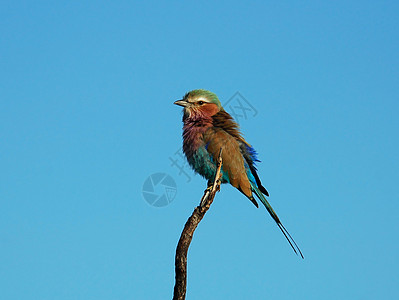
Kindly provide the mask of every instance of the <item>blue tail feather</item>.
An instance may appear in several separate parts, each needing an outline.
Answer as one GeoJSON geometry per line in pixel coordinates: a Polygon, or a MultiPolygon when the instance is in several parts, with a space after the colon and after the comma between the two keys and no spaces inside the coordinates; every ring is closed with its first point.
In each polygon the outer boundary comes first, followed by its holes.
{"type": "Polygon", "coordinates": [[[252,183],[251,182],[252,190],[263,204],[271,216],[274,220],[285,237],[294,251],[297,255],[299,254],[303,259],[304,257],[301,251],[296,243],[292,237],[283,225],[275,212],[266,198],[256,185],[252,183]]]}

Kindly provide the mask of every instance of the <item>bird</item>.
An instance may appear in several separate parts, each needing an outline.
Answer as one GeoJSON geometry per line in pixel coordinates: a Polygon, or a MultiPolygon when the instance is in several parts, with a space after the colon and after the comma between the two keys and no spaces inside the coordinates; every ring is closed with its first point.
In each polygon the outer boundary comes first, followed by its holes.
{"type": "Polygon", "coordinates": [[[218,156],[222,147],[222,159],[221,182],[230,184],[237,189],[243,194],[258,208],[259,206],[254,196],[258,198],[264,206],[281,231],[295,253],[303,258],[304,257],[296,242],[284,226],[266,198],[270,195],[262,184],[257,172],[256,163],[261,162],[258,159],[256,150],[243,138],[238,125],[229,113],[224,110],[218,97],[215,93],[204,89],[196,89],[186,93],[182,99],[174,102],[174,104],[183,107],[183,147],[183,151],[191,168],[197,173],[208,180],[208,188],[212,183],[216,175],[218,156]]]}

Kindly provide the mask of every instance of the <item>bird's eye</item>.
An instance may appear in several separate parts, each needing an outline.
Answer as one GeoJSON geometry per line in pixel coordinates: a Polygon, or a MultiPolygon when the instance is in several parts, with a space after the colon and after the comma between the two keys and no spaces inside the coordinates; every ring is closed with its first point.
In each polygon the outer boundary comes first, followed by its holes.
{"type": "Polygon", "coordinates": [[[203,105],[204,103],[204,101],[199,101],[197,102],[199,105],[203,105]]]}

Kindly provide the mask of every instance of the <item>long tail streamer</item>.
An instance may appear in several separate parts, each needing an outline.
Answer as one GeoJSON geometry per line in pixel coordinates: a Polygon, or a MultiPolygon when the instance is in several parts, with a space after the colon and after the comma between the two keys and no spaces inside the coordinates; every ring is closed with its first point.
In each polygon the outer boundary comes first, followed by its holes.
{"type": "Polygon", "coordinates": [[[269,213],[274,220],[285,237],[289,243],[295,253],[295,254],[300,255],[303,259],[304,257],[301,251],[295,241],[287,230],[283,225],[277,215],[273,209],[270,204],[262,193],[256,186],[252,185],[253,190],[257,196],[266,208],[269,213]]]}

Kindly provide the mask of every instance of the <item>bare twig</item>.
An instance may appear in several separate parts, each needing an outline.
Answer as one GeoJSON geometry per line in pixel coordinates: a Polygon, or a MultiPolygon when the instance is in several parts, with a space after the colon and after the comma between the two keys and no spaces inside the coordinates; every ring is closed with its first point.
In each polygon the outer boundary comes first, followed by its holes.
{"type": "Polygon", "coordinates": [[[219,153],[217,168],[217,170],[213,184],[206,189],[200,203],[200,205],[195,208],[192,214],[187,221],[181,235],[176,249],[175,264],[175,282],[173,300],[184,300],[186,295],[187,271],[187,253],[195,230],[212,203],[215,196],[216,192],[220,190],[221,178],[222,156],[222,147],[219,153]]]}

